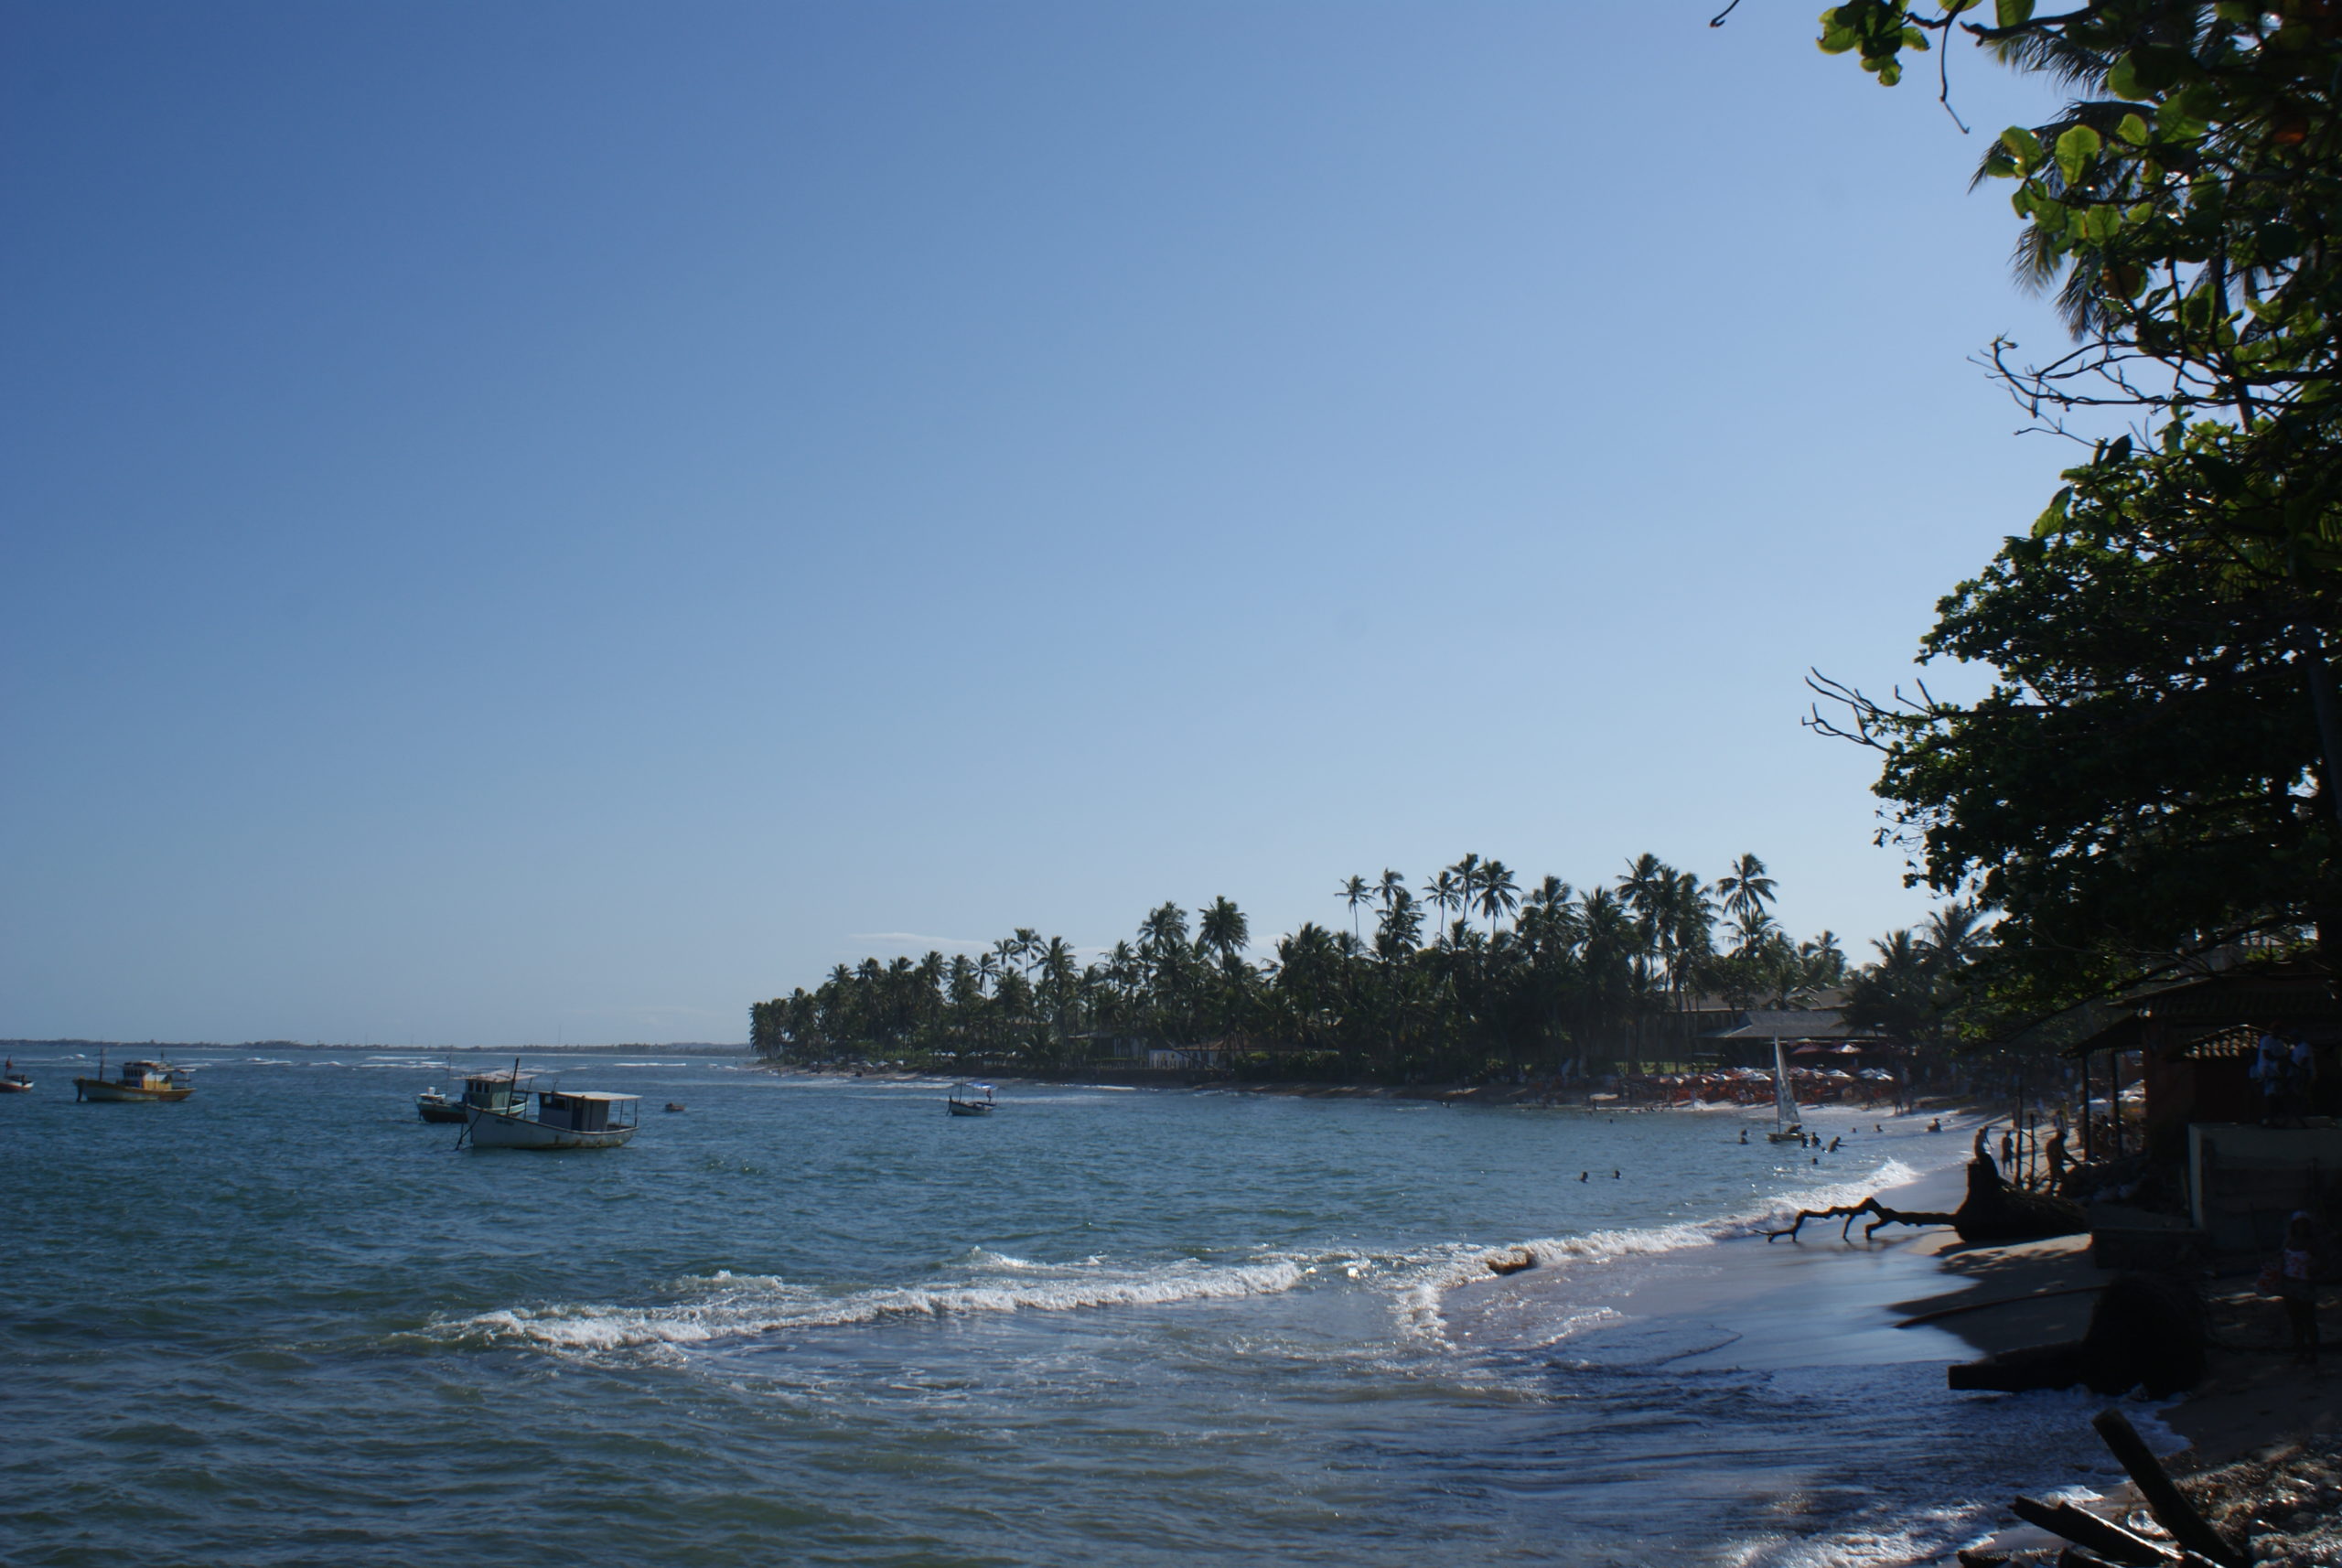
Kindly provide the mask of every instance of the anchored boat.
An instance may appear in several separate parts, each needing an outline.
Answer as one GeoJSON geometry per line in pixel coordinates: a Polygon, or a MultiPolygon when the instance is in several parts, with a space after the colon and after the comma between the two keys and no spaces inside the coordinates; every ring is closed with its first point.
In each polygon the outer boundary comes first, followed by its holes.
{"type": "Polygon", "coordinates": [[[996,1108],[993,1086],[988,1084],[962,1082],[955,1085],[947,1098],[947,1113],[955,1116],[978,1116],[991,1114],[996,1108]]]}
{"type": "Polygon", "coordinates": [[[102,1052],[97,1077],[76,1077],[73,1080],[79,1100],[93,1101],[135,1101],[173,1102],[183,1101],[195,1091],[188,1071],[160,1060],[133,1060],[123,1063],[116,1077],[106,1078],[102,1052]]]}
{"type": "Polygon", "coordinates": [[[533,1076],[520,1073],[516,1069],[467,1076],[459,1097],[453,1098],[435,1087],[416,1096],[417,1113],[424,1122],[467,1123],[471,1108],[478,1107],[500,1112],[524,1111],[527,1095],[526,1082],[533,1076]]]}
{"type": "Polygon", "coordinates": [[[34,1086],[32,1079],[13,1069],[13,1058],[9,1058],[0,1065],[0,1092],[16,1093],[29,1092],[34,1086]]]}
{"type": "Polygon", "coordinates": [[[511,1071],[467,1081],[467,1136],[475,1148],[568,1149],[617,1147],[628,1143],[637,1131],[639,1096],[598,1091],[536,1090],[534,1113],[529,1110],[527,1084],[534,1076],[521,1073],[517,1062],[511,1071]],[[513,1096],[505,1104],[470,1103],[470,1083],[510,1086],[513,1096]]]}

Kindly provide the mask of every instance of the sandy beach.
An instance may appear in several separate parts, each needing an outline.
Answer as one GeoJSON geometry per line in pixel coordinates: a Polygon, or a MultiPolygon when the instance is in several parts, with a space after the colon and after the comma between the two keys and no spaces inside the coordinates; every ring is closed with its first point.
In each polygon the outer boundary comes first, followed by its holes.
{"type": "MultiPolygon", "coordinates": [[[[1952,1392],[1933,1369],[2004,1349],[2080,1337],[2107,1273],[2092,1264],[2087,1235],[2002,1246],[1965,1246],[1949,1228],[1887,1227],[1865,1240],[1861,1219],[1843,1240],[1837,1221],[1809,1224],[1797,1242],[1746,1234],[1582,1269],[1562,1262],[1451,1291],[1445,1305],[1450,1332],[1465,1342],[1542,1346],[1563,1355],[1589,1336],[1627,1333],[1680,1340],[1674,1370],[1874,1368],[1881,1373],[1882,1398],[1997,1403],[2015,1422],[2047,1405],[2094,1410],[2113,1402],[2087,1393],[2004,1395],[1952,1392]]],[[[2342,1431],[2342,1376],[2290,1366],[2276,1304],[2254,1297],[2247,1277],[2210,1283],[2214,1347],[2208,1376],[2198,1389],[2173,1402],[2124,1401],[2123,1409],[2176,1474],[2185,1477],[2301,1455],[2303,1440],[2342,1431]]],[[[2037,1474],[2006,1488],[2068,1499],[2114,1519],[2135,1514],[2141,1500],[2084,1425],[2043,1448],[2037,1474]]],[[[1915,1118],[1885,1133],[1917,1177],[1879,1194],[1892,1208],[1949,1211],[1960,1203],[1972,1119],[1914,1138],[1915,1118]]],[[[1963,1520],[1953,1546],[2054,1556],[2054,1537],[2014,1522],[2004,1496],[1936,1498],[1963,1520]]],[[[1949,1549],[1895,1558],[1893,1541],[1848,1541],[1843,1562],[1955,1562],[1949,1549]]],[[[2325,1324],[2329,1345],[2342,1322],[2329,1301],[2325,1324]]],[[[1940,1516],[1930,1520],[1938,1546],[1946,1538],[1940,1516]]]]}

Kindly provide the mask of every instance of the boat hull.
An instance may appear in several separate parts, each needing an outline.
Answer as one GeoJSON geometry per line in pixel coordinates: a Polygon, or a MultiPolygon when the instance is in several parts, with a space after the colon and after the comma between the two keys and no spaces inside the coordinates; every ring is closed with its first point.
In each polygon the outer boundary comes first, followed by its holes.
{"type": "Polygon", "coordinates": [[[419,1115],[422,1122],[438,1123],[461,1123],[468,1121],[468,1110],[460,1103],[435,1103],[419,1101],[417,1106],[419,1115]]]}
{"type": "Polygon", "coordinates": [[[174,1102],[186,1100],[194,1092],[193,1087],[151,1088],[134,1086],[101,1079],[77,1077],[74,1080],[78,1098],[93,1101],[129,1101],[174,1102]]]}
{"type": "Polygon", "coordinates": [[[554,1127],[529,1119],[474,1108],[468,1113],[468,1135],[473,1147],[557,1150],[619,1147],[628,1142],[637,1129],[632,1124],[593,1131],[579,1131],[554,1127]]]}
{"type": "Polygon", "coordinates": [[[953,1100],[947,1101],[948,1113],[954,1116],[982,1116],[990,1114],[994,1109],[992,1105],[981,1102],[968,1102],[953,1100]]]}
{"type": "Polygon", "coordinates": [[[23,1093],[31,1091],[34,1086],[31,1079],[0,1079],[0,1093],[23,1093]]]}

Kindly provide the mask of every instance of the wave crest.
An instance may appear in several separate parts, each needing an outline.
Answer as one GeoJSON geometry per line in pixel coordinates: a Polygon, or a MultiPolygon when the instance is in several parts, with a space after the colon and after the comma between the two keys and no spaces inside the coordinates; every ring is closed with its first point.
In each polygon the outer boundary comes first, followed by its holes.
{"type": "MultiPolygon", "coordinates": [[[[1087,1273],[1081,1277],[978,1281],[946,1285],[880,1287],[841,1293],[791,1283],[778,1276],[736,1276],[726,1272],[676,1282],[697,1299],[660,1306],[571,1305],[497,1310],[437,1326],[437,1337],[478,1344],[521,1342],[554,1348],[604,1350],[657,1345],[685,1346],[778,1332],[855,1325],[889,1319],[1151,1305],[1280,1294],[1300,1284],[1306,1271],[1296,1262],[1278,1261],[1221,1266],[1187,1262],[1138,1271],[1087,1273]]],[[[1039,1267],[1021,1260],[1010,1260],[1021,1272],[1039,1267]]]]}

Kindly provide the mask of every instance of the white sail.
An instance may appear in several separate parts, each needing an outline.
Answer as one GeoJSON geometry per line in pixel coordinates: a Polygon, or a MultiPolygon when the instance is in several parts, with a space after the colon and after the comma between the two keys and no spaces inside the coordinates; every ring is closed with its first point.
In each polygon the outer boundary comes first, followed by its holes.
{"type": "Polygon", "coordinates": [[[1775,1095],[1778,1130],[1785,1130],[1800,1122],[1799,1109],[1793,1094],[1784,1047],[1777,1036],[1773,1042],[1775,1060],[1775,1095]]]}

